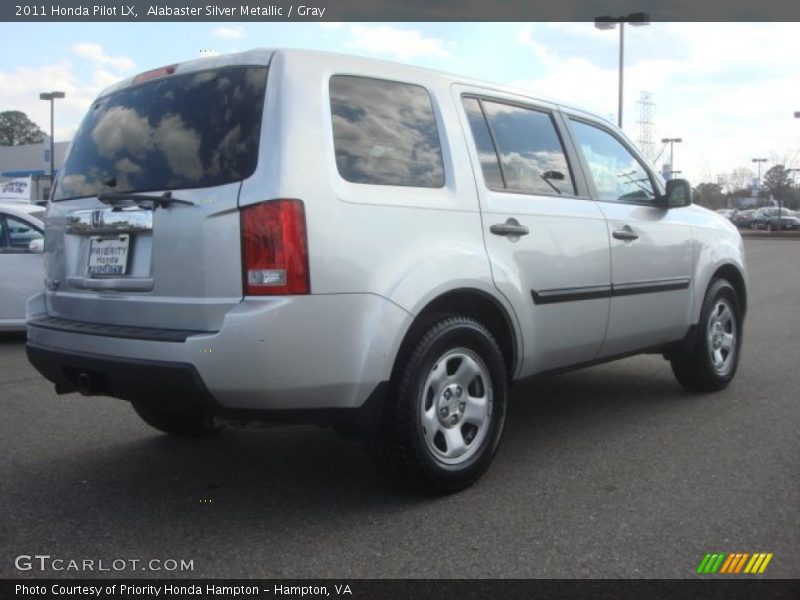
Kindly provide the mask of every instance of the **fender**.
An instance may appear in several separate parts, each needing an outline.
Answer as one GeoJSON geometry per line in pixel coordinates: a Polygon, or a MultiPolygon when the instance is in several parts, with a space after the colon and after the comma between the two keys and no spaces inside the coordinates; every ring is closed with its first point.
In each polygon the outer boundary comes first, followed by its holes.
{"type": "Polygon", "coordinates": [[[416,257],[399,270],[397,278],[388,293],[388,298],[409,313],[413,318],[407,321],[391,352],[391,364],[394,364],[401,345],[417,316],[436,299],[452,292],[476,292],[487,297],[504,313],[514,339],[515,352],[517,358],[513,378],[517,378],[524,354],[520,322],[516,312],[505,296],[498,291],[493,282],[485,249],[481,246],[461,246],[459,247],[443,247],[442,251],[432,256],[427,252],[416,257]]]}
{"type": "Polygon", "coordinates": [[[729,229],[726,223],[720,223],[717,219],[708,221],[692,227],[694,242],[694,294],[692,310],[692,325],[699,322],[703,299],[713,276],[721,267],[732,266],[739,272],[746,289],[747,283],[747,277],[744,256],[743,242],[740,233],[731,225],[729,229]]]}

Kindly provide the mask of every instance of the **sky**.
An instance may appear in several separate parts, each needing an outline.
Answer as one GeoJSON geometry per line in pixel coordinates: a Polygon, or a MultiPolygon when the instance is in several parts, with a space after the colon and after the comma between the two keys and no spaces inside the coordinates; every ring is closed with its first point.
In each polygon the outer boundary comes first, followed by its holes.
{"type": "MultiPolygon", "coordinates": [[[[537,95],[556,98],[616,121],[619,32],[596,30],[592,23],[130,23],[0,23],[0,111],[21,110],[46,131],[49,127],[49,104],[38,99],[41,91],[62,90],[67,98],[56,102],[55,141],[70,140],[96,93],[119,79],[163,65],[200,57],[204,53],[228,53],[259,47],[295,47],[334,51],[403,62],[517,87],[537,95]]],[[[624,130],[633,141],[640,140],[640,92],[652,93],[655,148],[659,169],[670,152],[659,141],[665,137],[681,137],[683,142],[674,146],[674,168],[693,183],[717,182],[719,176],[741,168],[754,169],[752,157],[768,158],[764,171],[774,164],[800,168],[800,120],[792,117],[800,108],[800,70],[797,59],[800,23],[652,23],[647,27],[625,27],[624,130]]]]}

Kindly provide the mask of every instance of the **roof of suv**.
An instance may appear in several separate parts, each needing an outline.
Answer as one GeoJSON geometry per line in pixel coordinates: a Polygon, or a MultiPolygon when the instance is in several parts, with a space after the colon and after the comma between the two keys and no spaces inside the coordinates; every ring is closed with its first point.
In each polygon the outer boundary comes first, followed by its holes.
{"type": "MultiPolygon", "coordinates": [[[[205,57],[174,64],[176,74],[236,65],[269,65],[274,55],[278,53],[289,56],[299,57],[306,61],[315,61],[328,64],[333,62],[342,69],[353,67],[370,65],[377,68],[389,78],[394,73],[398,75],[421,71],[438,76],[454,84],[471,85],[491,89],[498,92],[521,95],[536,100],[552,104],[591,116],[612,126],[617,127],[603,116],[555,98],[522,89],[423,67],[414,66],[396,62],[338,53],[323,51],[289,48],[261,48],[237,53],[205,57]]],[[[123,80],[104,89],[98,96],[102,97],[134,84],[139,74],[123,80]]]]}
{"type": "Polygon", "coordinates": [[[22,217],[26,215],[37,220],[41,220],[38,215],[46,211],[46,207],[33,204],[10,202],[0,202],[0,210],[14,216],[22,217]]]}

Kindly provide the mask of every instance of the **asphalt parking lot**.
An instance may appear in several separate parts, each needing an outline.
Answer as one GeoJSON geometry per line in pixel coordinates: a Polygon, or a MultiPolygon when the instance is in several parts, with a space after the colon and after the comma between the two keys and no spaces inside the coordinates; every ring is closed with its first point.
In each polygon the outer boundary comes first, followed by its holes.
{"type": "Polygon", "coordinates": [[[525,384],[514,389],[505,439],[491,470],[476,486],[455,496],[431,499],[403,494],[384,486],[373,472],[362,444],[314,426],[226,430],[216,438],[199,441],[172,440],[143,425],[124,401],[55,395],[50,385],[27,364],[21,337],[0,339],[0,577],[88,576],[94,573],[18,571],[13,563],[19,554],[46,554],[68,560],[160,559],[193,560],[193,572],[141,572],[130,570],[93,575],[298,578],[313,577],[537,578],[542,577],[692,577],[706,552],[774,552],[764,577],[800,578],[800,253],[799,241],[747,240],[751,301],[739,374],[727,391],[707,396],[690,395],[675,383],[667,363],[657,356],[644,356],[525,384]]]}

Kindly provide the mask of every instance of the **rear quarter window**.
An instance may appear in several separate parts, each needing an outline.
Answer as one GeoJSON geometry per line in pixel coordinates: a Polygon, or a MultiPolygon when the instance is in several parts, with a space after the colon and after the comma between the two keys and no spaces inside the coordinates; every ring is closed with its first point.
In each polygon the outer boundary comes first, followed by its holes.
{"type": "Polygon", "coordinates": [[[444,186],[444,172],[440,139],[430,96],[423,86],[355,76],[336,75],[330,79],[330,96],[335,154],[338,172],[345,180],[355,183],[435,188],[444,186]]]}

